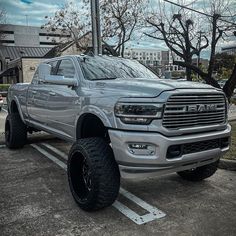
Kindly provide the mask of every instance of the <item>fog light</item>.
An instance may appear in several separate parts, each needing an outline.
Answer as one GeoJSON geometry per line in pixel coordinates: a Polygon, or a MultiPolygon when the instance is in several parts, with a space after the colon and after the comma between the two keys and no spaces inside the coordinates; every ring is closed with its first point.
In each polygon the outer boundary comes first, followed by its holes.
{"type": "Polygon", "coordinates": [[[176,158],[180,157],[182,153],[181,146],[182,145],[173,145],[169,147],[167,151],[167,158],[169,159],[176,158]]]}
{"type": "Polygon", "coordinates": [[[154,145],[141,143],[132,143],[128,144],[128,149],[131,154],[138,155],[146,155],[151,156],[155,155],[155,153],[156,149],[154,145]]]}

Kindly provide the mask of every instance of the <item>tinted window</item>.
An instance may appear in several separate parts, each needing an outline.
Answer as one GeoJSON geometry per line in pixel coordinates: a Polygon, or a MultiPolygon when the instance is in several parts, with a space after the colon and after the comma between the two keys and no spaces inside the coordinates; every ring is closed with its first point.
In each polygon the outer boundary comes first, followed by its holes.
{"type": "Polygon", "coordinates": [[[50,75],[51,74],[52,75],[56,75],[57,70],[56,72],[57,66],[58,61],[54,61],[47,63],[50,64],[52,68],[51,71],[50,75]]]}
{"type": "Polygon", "coordinates": [[[81,67],[85,77],[86,78],[90,80],[108,79],[125,78],[157,78],[157,75],[156,75],[143,65],[138,62],[138,61],[121,58],[120,58],[104,56],[102,57],[85,57],[83,60],[79,58],[78,59],[80,62],[81,67]]]}
{"type": "Polygon", "coordinates": [[[65,77],[66,78],[74,78],[75,76],[75,69],[73,64],[71,60],[67,59],[63,60],[62,60],[59,66],[57,73],[57,75],[61,75],[65,77]]]}
{"type": "Polygon", "coordinates": [[[37,69],[34,75],[32,80],[32,84],[37,84],[38,82],[38,69],[37,69]]]}

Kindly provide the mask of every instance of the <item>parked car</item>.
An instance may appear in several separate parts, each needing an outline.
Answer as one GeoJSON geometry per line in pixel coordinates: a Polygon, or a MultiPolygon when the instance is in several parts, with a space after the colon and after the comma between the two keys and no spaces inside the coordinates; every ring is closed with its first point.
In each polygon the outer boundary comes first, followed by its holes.
{"type": "Polygon", "coordinates": [[[0,93],[0,111],[1,111],[4,103],[2,95],[0,93]]]}
{"type": "Polygon", "coordinates": [[[69,154],[67,171],[70,189],[75,200],[82,209],[90,211],[100,209],[110,205],[114,202],[118,194],[120,185],[120,176],[126,178],[144,178],[176,172],[183,178],[192,181],[200,181],[213,175],[216,171],[220,157],[229,149],[231,128],[227,120],[227,104],[225,96],[222,90],[205,84],[185,81],[164,80],[158,79],[155,74],[135,60],[104,56],[65,56],[48,60],[40,64],[30,84],[15,84],[10,87],[7,99],[9,110],[9,114],[6,119],[5,132],[6,145],[10,148],[22,148],[26,143],[28,131],[37,130],[42,130],[52,134],[62,139],[74,142],[69,154]]]}

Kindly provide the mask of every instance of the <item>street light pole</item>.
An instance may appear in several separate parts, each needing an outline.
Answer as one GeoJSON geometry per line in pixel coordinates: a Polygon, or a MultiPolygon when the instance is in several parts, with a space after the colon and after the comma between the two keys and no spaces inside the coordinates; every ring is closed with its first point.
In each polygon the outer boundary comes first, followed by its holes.
{"type": "Polygon", "coordinates": [[[101,36],[100,19],[100,15],[99,0],[91,0],[91,11],[92,29],[92,35],[93,49],[94,55],[102,54],[102,47],[101,36]]]}

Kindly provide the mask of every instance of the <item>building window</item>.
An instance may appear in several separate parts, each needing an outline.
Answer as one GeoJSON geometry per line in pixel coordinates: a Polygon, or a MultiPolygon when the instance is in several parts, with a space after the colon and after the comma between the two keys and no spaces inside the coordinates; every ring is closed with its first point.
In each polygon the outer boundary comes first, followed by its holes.
{"type": "Polygon", "coordinates": [[[14,44],[15,43],[14,40],[0,40],[1,43],[14,44]]]}
{"type": "Polygon", "coordinates": [[[57,37],[61,37],[59,38],[64,37],[72,37],[70,35],[60,34],[46,33],[39,33],[39,36],[46,36],[57,37]]]}
{"type": "Polygon", "coordinates": [[[3,34],[14,34],[14,31],[1,30],[0,33],[3,34]]]}
{"type": "Polygon", "coordinates": [[[52,42],[40,42],[40,45],[58,45],[60,43],[52,42]]]}
{"type": "Polygon", "coordinates": [[[51,65],[51,70],[50,74],[52,75],[56,75],[57,70],[56,72],[57,66],[58,61],[52,61],[47,64],[51,65]]]}

